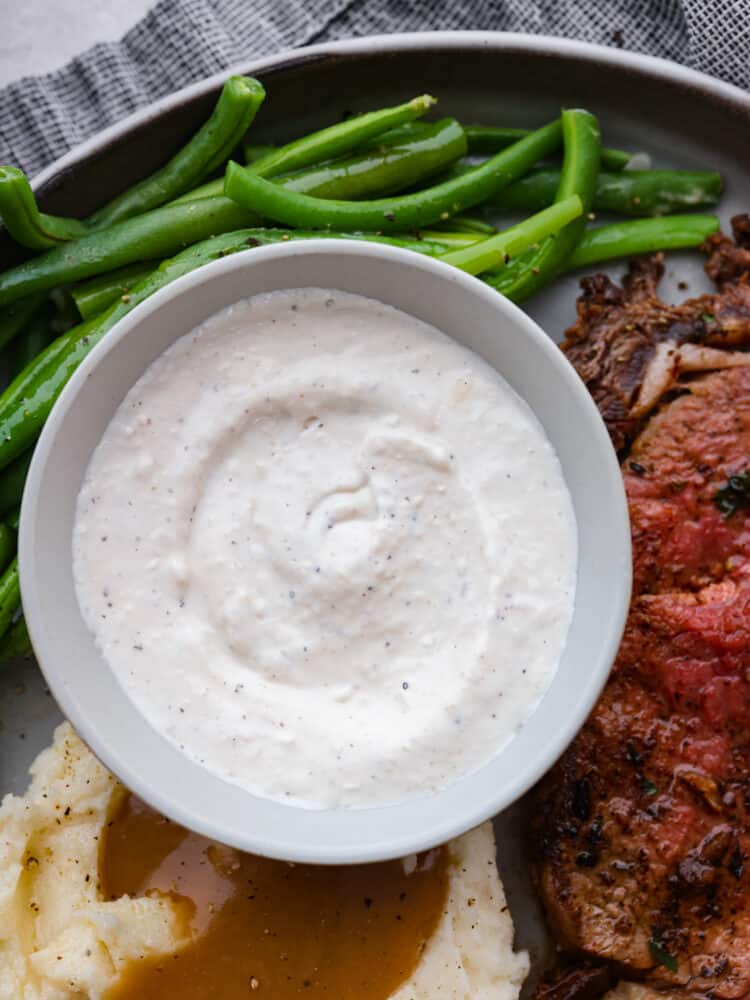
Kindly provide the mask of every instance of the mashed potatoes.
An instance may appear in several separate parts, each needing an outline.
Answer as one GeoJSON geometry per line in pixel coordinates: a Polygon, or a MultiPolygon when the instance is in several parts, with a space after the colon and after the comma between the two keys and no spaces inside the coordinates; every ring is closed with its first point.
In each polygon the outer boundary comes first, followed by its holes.
{"type": "Polygon", "coordinates": [[[513,949],[514,929],[497,868],[494,833],[492,823],[488,822],[451,843],[451,853],[456,862],[451,869],[446,910],[410,981],[397,990],[391,1000],[516,1000],[528,972],[528,957],[525,952],[515,953],[513,949]]]}
{"type": "Polygon", "coordinates": [[[103,901],[98,880],[99,837],[113,807],[124,790],[65,724],[57,729],[53,743],[31,766],[32,782],[24,797],[6,796],[0,809],[0,996],[5,1000],[98,1000],[127,964],[144,956],[171,951],[185,943],[184,926],[178,907],[167,899],[146,898],[103,901]]]}
{"type": "MultiPolygon", "coordinates": [[[[68,724],[58,728],[53,745],[41,754],[32,767],[32,783],[25,797],[7,796],[0,808],[0,996],[5,1000],[100,1000],[127,967],[143,958],[173,953],[188,944],[187,922],[179,904],[167,897],[103,899],[99,883],[99,843],[103,828],[125,791],[75,736],[68,724]]],[[[513,929],[495,863],[494,837],[490,823],[453,842],[447,906],[415,972],[394,994],[392,1000],[516,1000],[528,967],[527,955],[513,953],[513,929]]]]}

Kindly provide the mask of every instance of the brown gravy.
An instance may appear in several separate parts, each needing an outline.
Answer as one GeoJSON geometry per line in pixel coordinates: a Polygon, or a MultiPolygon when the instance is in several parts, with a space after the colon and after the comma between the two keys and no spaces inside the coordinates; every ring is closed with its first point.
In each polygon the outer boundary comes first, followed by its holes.
{"type": "Polygon", "coordinates": [[[136,962],[107,995],[107,1000],[243,1000],[251,997],[280,999],[325,997],[329,1000],[385,1000],[410,976],[441,916],[446,902],[449,861],[448,851],[443,847],[419,856],[415,871],[407,876],[400,861],[348,867],[321,867],[270,861],[215,844],[159,816],[133,796],[126,797],[103,838],[100,866],[102,888],[106,898],[144,895],[154,890],[183,899],[194,940],[172,957],[136,962]]]}

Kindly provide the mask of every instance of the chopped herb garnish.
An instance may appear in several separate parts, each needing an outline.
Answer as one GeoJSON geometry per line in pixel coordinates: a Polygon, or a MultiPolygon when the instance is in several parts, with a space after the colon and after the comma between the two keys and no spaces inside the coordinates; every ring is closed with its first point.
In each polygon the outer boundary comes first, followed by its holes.
{"type": "Polygon", "coordinates": [[[678,972],[678,961],[676,957],[668,953],[657,939],[651,937],[648,942],[650,952],[654,961],[668,969],[674,973],[678,972]]]}
{"type": "Polygon", "coordinates": [[[644,794],[648,796],[654,796],[657,792],[657,787],[652,781],[648,780],[644,780],[642,784],[642,789],[644,794]]]}
{"type": "Polygon", "coordinates": [[[718,489],[714,497],[714,503],[726,520],[737,511],[743,509],[750,509],[750,469],[740,474],[730,476],[725,484],[718,489]]]}
{"type": "Polygon", "coordinates": [[[703,322],[707,324],[715,321],[715,316],[710,313],[706,312],[700,315],[703,322]]]}

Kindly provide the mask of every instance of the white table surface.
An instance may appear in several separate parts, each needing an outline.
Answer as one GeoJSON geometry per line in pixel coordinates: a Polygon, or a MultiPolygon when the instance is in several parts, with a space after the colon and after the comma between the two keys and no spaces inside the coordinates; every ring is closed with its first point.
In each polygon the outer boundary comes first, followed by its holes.
{"type": "Polygon", "coordinates": [[[115,40],[119,38],[154,5],[154,0],[55,0],[0,0],[0,87],[27,75],[38,75],[58,68],[97,42],[115,40]]]}

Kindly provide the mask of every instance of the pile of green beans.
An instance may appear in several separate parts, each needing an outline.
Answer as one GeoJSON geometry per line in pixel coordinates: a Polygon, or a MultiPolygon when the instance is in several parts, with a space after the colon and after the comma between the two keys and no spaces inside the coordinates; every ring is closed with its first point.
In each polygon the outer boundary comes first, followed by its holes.
{"type": "Polygon", "coordinates": [[[11,382],[0,395],[0,663],[32,651],[21,609],[16,547],[19,507],[36,440],[59,394],[81,361],[123,316],[172,280],[223,256],[282,241],[321,238],[375,241],[434,257],[476,276],[516,302],[529,299],[563,272],[639,253],[697,247],[719,227],[716,216],[683,213],[716,205],[721,193],[721,178],[715,171],[630,170],[631,152],[602,146],[597,119],[583,108],[562,110],[560,117],[535,129],[462,123],[453,118],[423,121],[436,99],[424,94],[398,105],[364,113],[275,146],[259,143],[251,126],[267,95],[261,82],[236,75],[228,78],[207,121],[163,166],[109,201],[84,220],[41,212],[29,180],[14,166],[0,166],[0,219],[9,236],[29,252],[28,260],[0,272],[0,340],[11,382]],[[600,211],[625,218],[602,225],[588,225],[600,211]],[[499,213],[522,215],[514,224],[497,231],[499,213]]]}

